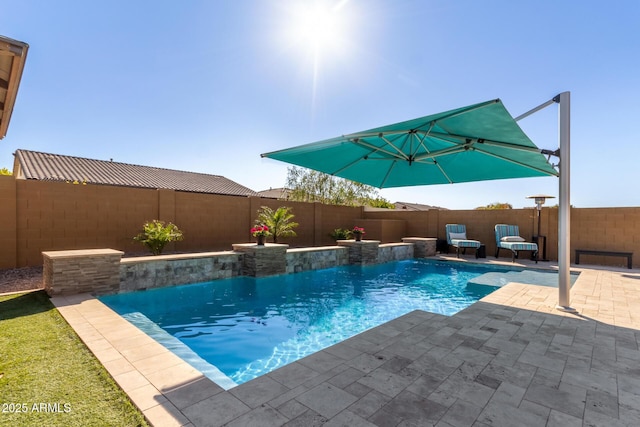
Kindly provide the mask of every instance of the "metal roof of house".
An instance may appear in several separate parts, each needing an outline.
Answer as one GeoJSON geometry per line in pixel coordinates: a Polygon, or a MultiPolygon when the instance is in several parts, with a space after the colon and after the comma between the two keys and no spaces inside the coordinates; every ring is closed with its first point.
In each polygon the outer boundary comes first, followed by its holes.
{"type": "Polygon", "coordinates": [[[433,210],[447,210],[449,209],[437,206],[422,204],[397,201],[398,202],[394,202],[395,208],[397,210],[422,211],[433,210]]]}
{"type": "Polygon", "coordinates": [[[4,138],[7,132],[11,116],[17,95],[18,89],[23,71],[29,45],[0,35],[0,139],[4,138]]]}
{"type": "Polygon", "coordinates": [[[264,198],[282,199],[286,199],[285,200],[289,198],[289,190],[285,188],[271,188],[267,190],[258,191],[259,195],[264,198]]]}
{"type": "Polygon", "coordinates": [[[14,176],[18,179],[29,179],[59,181],[76,181],[80,183],[161,189],[171,189],[181,191],[217,194],[240,196],[260,196],[256,192],[222,176],[152,167],[55,154],[44,153],[19,149],[15,151],[14,176]]]}

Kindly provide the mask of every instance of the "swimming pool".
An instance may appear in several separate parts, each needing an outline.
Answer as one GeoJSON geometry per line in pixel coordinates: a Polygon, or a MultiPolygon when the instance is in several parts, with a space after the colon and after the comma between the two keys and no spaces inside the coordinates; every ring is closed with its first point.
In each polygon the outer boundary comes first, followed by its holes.
{"type": "Polygon", "coordinates": [[[506,269],[427,260],[408,260],[369,266],[349,266],[262,278],[240,277],[190,285],[186,285],[101,297],[100,300],[225,388],[242,383],[416,309],[447,315],[452,315],[498,288],[492,285],[468,283],[484,273],[506,269]]]}

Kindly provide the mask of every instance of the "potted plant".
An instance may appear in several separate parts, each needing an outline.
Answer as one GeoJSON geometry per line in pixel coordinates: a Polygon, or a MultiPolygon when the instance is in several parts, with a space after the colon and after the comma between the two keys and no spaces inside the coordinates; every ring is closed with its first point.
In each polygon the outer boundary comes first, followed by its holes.
{"type": "Polygon", "coordinates": [[[263,205],[259,211],[258,209],[258,218],[255,223],[264,226],[268,226],[268,231],[267,235],[273,236],[273,243],[278,243],[278,237],[295,237],[296,233],[293,229],[297,227],[298,223],[292,221],[294,217],[291,211],[293,209],[289,207],[280,207],[275,210],[263,205]]]}
{"type": "Polygon", "coordinates": [[[270,234],[270,231],[268,226],[261,224],[263,225],[257,225],[252,228],[251,229],[252,236],[257,238],[257,245],[263,246],[265,242],[266,236],[270,234]]]}
{"type": "Polygon", "coordinates": [[[352,230],[351,232],[354,236],[355,241],[361,241],[362,237],[365,233],[365,229],[362,227],[355,226],[352,230]]]}

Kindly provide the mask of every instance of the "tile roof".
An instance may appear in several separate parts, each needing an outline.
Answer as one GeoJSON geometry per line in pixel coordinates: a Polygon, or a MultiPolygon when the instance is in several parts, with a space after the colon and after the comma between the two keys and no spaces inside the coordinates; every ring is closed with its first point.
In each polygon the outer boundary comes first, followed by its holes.
{"type": "Polygon", "coordinates": [[[75,181],[95,184],[160,189],[171,189],[181,191],[241,196],[260,196],[256,192],[222,176],[137,165],[55,154],[44,153],[19,149],[15,153],[16,161],[14,169],[14,176],[19,179],[28,179],[62,181],[75,181]]]}

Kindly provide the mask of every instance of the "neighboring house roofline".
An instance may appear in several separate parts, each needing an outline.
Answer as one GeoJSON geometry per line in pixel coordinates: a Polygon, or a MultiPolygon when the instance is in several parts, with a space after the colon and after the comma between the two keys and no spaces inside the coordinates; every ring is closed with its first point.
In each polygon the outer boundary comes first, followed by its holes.
{"type": "Polygon", "coordinates": [[[437,206],[415,203],[413,203],[397,201],[398,202],[394,202],[395,208],[397,210],[421,211],[432,210],[447,210],[449,209],[437,206]]]}
{"type": "Polygon", "coordinates": [[[15,153],[14,168],[14,175],[16,179],[28,179],[84,183],[88,184],[121,186],[128,187],[162,189],[170,189],[181,191],[241,196],[250,196],[259,197],[258,193],[223,176],[131,164],[72,156],[18,149],[15,153]]]}
{"type": "Polygon", "coordinates": [[[289,194],[290,190],[286,188],[280,187],[278,188],[272,188],[265,190],[258,191],[260,197],[267,198],[286,200],[289,198],[289,194]]]}

